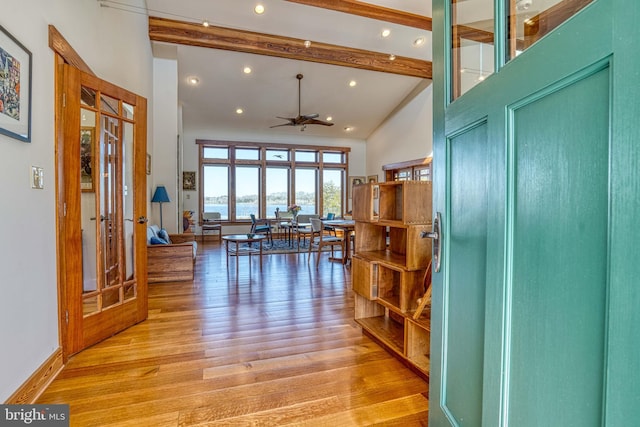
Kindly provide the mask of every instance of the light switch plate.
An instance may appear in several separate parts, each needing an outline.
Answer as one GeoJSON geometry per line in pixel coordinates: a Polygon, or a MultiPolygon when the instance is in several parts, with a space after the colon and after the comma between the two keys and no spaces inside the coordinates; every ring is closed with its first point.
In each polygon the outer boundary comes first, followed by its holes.
{"type": "Polygon", "coordinates": [[[44,188],[43,169],[42,167],[32,166],[31,169],[31,187],[34,189],[42,189],[44,188]]]}

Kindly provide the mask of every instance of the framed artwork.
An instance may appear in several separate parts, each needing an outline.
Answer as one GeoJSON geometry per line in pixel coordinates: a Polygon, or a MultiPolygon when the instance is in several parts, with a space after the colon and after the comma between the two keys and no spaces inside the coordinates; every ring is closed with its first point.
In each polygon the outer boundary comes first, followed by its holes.
{"type": "Polygon", "coordinates": [[[92,127],[82,127],[80,131],[80,166],[81,170],[80,179],[81,192],[94,192],[95,160],[94,152],[95,138],[95,129],[92,127]]]}
{"type": "Polygon", "coordinates": [[[369,175],[367,178],[367,182],[370,183],[377,183],[378,181],[378,176],[377,174],[375,175],[369,175]]]}
{"type": "Polygon", "coordinates": [[[183,190],[196,190],[196,172],[194,171],[184,171],[183,174],[183,190]]]}
{"type": "Polygon", "coordinates": [[[348,193],[349,191],[348,198],[351,199],[352,197],[353,191],[353,187],[356,185],[366,183],[366,178],[363,176],[349,176],[349,180],[348,193]]]}
{"type": "Polygon", "coordinates": [[[0,133],[25,142],[31,142],[31,88],[32,72],[31,67],[32,57],[31,52],[27,49],[0,25],[0,133]]]}
{"type": "Polygon", "coordinates": [[[146,156],[146,174],[149,175],[151,174],[151,155],[147,153],[146,156]]]}

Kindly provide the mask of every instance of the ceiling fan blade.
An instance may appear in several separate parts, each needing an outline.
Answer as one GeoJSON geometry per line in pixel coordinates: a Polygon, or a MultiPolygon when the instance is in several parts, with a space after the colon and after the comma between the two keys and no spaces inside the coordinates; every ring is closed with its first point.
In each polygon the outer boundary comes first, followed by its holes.
{"type": "Polygon", "coordinates": [[[335,123],[327,122],[322,120],[312,119],[307,119],[300,123],[302,125],[314,124],[328,126],[333,126],[334,124],[335,123]]]}
{"type": "Polygon", "coordinates": [[[301,117],[305,119],[314,119],[320,116],[318,115],[320,114],[316,113],[314,114],[302,115],[301,117]]]}
{"type": "Polygon", "coordinates": [[[285,123],[283,124],[282,124],[270,126],[270,128],[273,128],[287,126],[295,126],[295,124],[293,123],[285,123]]]}

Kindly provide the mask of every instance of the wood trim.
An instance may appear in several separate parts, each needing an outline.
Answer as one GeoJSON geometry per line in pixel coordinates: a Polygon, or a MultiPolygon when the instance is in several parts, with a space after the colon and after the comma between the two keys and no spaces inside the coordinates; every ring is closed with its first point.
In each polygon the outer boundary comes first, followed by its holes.
{"type": "Polygon", "coordinates": [[[215,26],[204,27],[200,24],[149,16],[149,37],[151,41],[155,41],[248,53],[341,66],[422,78],[432,79],[432,63],[428,61],[398,56],[393,61],[389,59],[389,54],[327,44],[313,41],[309,48],[304,47],[304,40],[293,38],[215,26]]]}
{"type": "Polygon", "coordinates": [[[62,349],[58,348],[8,399],[4,404],[33,404],[60,372],[64,368],[62,349]]]}
{"type": "MultiPolygon", "coordinates": [[[[334,147],[314,145],[306,145],[302,146],[293,144],[279,143],[246,142],[240,141],[209,140],[204,139],[196,139],[196,144],[206,146],[225,146],[246,147],[269,148],[278,148],[295,149],[303,151],[305,150],[316,151],[321,150],[327,152],[340,152],[349,153],[352,149],[349,147],[334,147]]],[[[291,162],[286,161],[287,164],[291,162]]]]}
{"type": "Polygon", "coordinates": [[[65,62],[89,74],[96,75],[84,61],[81,57],[73,48],[56,28],[54,25],[48,25],[49,33],[49,47],[63,58],[65,62]]]}
{"type": "Polygon", "coordinates": [[[383,171],[389,170],[402,169],[418,166],[425,166],[432,163],[432,157],[422,158],[413,160],[405,161],[391,164],[383,165],[382,168],[383,171]]]}
{"type": "Polygon", "coordinates": [[[432,18],[411,13],[354,0],[285,0],[291,2],[341,12],[368,18],[411,27],[432,31],[432,18]]]}

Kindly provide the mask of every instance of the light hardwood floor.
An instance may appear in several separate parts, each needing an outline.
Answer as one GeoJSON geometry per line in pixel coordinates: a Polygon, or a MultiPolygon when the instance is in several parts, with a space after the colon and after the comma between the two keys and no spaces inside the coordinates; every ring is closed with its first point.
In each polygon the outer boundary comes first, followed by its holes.
{"type": "Polygon", "coordinates": [[[256,425],[273,426],[296,425],[321,426],[401,426],[428,425],[428,384],[364,335],[353,320],[353,303],[349,268],[323,258],[317,271],[313,258],[309,266],[305,254],[266,255],[261,272],[255,257],[249,270],[247,257],[240,257],[240,270],[237,277],[233,258],[227,273],[224,251],[218,242],[200,245],[195,282],[149,285],[149,319],[73,357],[63,371],[39,399],[38,403],[70,403],[71,426],[129,425],[134,426],[256,425]]]}

